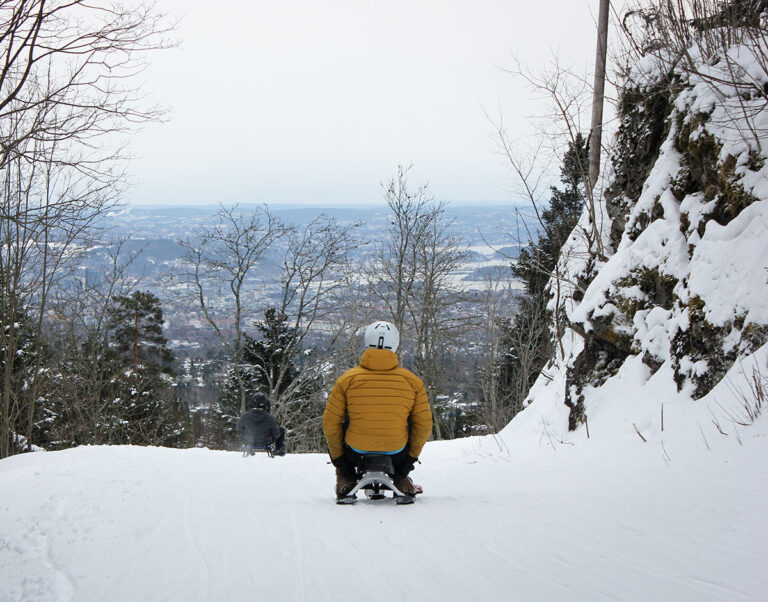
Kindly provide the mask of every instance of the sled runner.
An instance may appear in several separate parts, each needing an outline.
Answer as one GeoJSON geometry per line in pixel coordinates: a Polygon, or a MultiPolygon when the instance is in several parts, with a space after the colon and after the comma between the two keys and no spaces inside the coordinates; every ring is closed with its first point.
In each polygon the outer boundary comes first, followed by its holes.
{"type": "Polygon", "coordinates": [[[357,467],[357,482],[352,489],[337,498],[337,504],[354,504],[357,500],[356,494],[361,489],[370,500],[384,500],[387,491],[391,492],[394,502],[399,505],[412,504],[416,495],[422,492],[421,486],[416,486],[416,493],[412,495],[402,492],[395,486],[392,476],[394,470],[390,456],[381,454],[370,454],[363,456],[362,465],[357,467]]]}
{"type": "Polygon", "coordinates": [[[245,445],[244,444],[242,448],[243,452],[243,457],[253,456],[257,453],[266,453],[270,458],[274,457],[274,444],[270,444],[264,447],[256,447],[245,445]]]}

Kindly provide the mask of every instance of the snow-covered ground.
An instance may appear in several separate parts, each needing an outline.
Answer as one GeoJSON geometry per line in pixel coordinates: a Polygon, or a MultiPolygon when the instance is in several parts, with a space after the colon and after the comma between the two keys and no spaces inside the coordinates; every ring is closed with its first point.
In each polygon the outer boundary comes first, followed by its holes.
{"type": "Polygon", "coordinates": [[[584,430],[565,434],[542,395],[499,436],[428,443],[415,475],[426,491],[412,507],[363,499],[355,506],[336,506],[332,496],[333,474],[325,456],[319,454],[245,458],[229,452],[128,447],[84,447],[61,452],[28,454],[0,460],[0,601],[177,601],[498,600],[643,600],[708,601],[765,600],[768,584],[765,560],[768,543],[768,420],[764,415],[747,428],[727,423],[721,412],[736,402],[731,389],[741,386],[736,374],[700,403],[668,398],[664,432],[656,418],[665,386],[663,373],[646,382],[641,369],[626,368],[602,389],[604,396],[613,393],[615,406],[593,407],[589,440],[584,430]],[[711,420],[714,415],[728,435],[720,435],[711,420]],[[635,431],[634,424],[647,439],[645,444],[635,431]]]}

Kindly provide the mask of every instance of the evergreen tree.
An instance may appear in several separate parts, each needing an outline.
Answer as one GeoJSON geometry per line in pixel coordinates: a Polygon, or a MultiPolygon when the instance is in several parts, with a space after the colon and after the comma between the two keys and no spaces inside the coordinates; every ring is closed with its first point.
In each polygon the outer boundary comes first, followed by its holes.
{"type": "Polygon", "coordinates": [[[109,333],[111,358],[134,373],[140,373],[153,377],[162,373],[172,374],[173,355],[167,347],[167,341],[162,333],[163,319],[162,308],[158,297],[149,292],[136,291],[131,296],[116,296],[109,311],[108,329],[109,333]]]}
{"type": "Polygon", "coordinates": [[[560,174],[560,180],[564,190],[552,186],[549,206],[541,212],[541,230],[537,239],[521,250],[518,262],[512,266],[513,273],[524,282],[526,294],[547,302],[549,297],[545,290],[556,264],[563,245],[578,221],[585,202],[583,183],[586,178],[586,168],[588,164],[588,146],[580,133],[575,141],[570,144],[564,156],[560,174]]]}
{"type": "Polygon", "coordinates": [[[295,329],[288,324],[287,316],[274,307],[268,307],[264,313],[264,319],[256,323],[257,337],[244,335],[241,365],[230,368],[223,392],[217,405],[217,415],[224,433],[229,435],[231,445],[238,444],[233,436],[235,424],[240,413],[239,388],[235,371],[239,369],[248,399],[258,392],[265,394],[272,404],[270,410],[279,423],[290,431],[318,418],[322,411],[312,399],[314,393],[320,389],[319,379],[307,376],[310,371],[302,371],[298,365],[302,350],[296,346],[297,335],[295,329]]]}
{"type": "Polygon", "coordinates": [[[502,323],[504,345],[507,350],[499,367],[499,387],[513,406],[511,416],[521,410],[524,398],[546,362],[550,359],[555,344],[550,329],[552,314],[547,308],[552,295],[547,287],[553,275],[562,247],[577,223],[585,203],[584,184],[587,178],[588,146],[580,133],[569,146],[563,158],[560,174],[561,189],[552,186],[549,205],[541,214],[541,230],[537,239],[521,250],[517,263],[512,266],[513,273],[523,282],[525,293],[520,301],[518,314],[502,323]]]}
{"type": "Polygon", "coordinates": [[[184,443],[185,435],[186,414],[180,406],[173,385],[173,356],[162,333],[163,315],[159,299],[153,293],[136,291],[131,296],[116,296],[108,312],[108,344],[104,360],[111,375],[103,396],[104,413],[100,427],[102,436],[108,443],[129,443],[143,445],[179,445],[184,443]]]}
{"type": "Polygon", "coordinates": [[[2,417],[3,427],[0,432],[11,439],[6,442],[6,447],[14,452],[21,451],[29,441],[27,439],[29,423],[28,413],[35,400],[29,398],[30,383],[34,377],[37,355],[40,351],[26,311],[20,307],[14,307],[11,311],[11,300],[3,296],[0,305],[0,373],[3,377],[2,398],[2,417]]]}
{"type": "Polygon", "coordinates": [[[41,434],[41,445],[49,450],[64,449],[81,445],[91,445],[109,442],[109,434],[103,426],[111,421],[109,414],[113,409],[105,405],[103,400],[114,370],[107,359],[105,351],[107,342],[91,331],[64,334],[60,324],[49,324],[50,346],[53,357],[48,368],[41,410],[42,418],[46,426],[41,434]]]}
{"type": "Polygon", "coordinates": [[[296,331],[287,324],[287,316],[281,313],[274,307],[269,307],[264,314],[264,320],[256,324],[259,333],[258,338],[246,337],[243,356],[245,361],[254,368],[252,382],[255,391],[264,392],[271,400],[276,401],[293,385],[298,375],[298,371],[294,363],[296,352],[295,345],[296,331]]]}
{"type": "Polygon", "coordinates": [[[229,369],[223,392],[218,405],[218,415],[225,430],[232,430],[240,414],[239,388],[236,371],[240,372],[239,376],[243,383],[247,399],[251,399],[256,392],[264,393],[272,403],[290,387],[297,374],[290,351],[293,346],[294,332],[287,324],[286,316],[273,307],[268,307],[264,313],[264,320],[256,323],[256,327],[259,334],[256,338],[245,334],[242,349],[242,364],[229,369]]]}

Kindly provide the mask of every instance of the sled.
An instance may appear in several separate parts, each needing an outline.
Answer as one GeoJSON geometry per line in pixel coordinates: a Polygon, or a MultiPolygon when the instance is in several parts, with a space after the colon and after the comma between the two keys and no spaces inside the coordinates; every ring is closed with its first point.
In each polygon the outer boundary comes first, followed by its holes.
{"type": "Polygon", "coordinates": [[[344,495],[337,498],[337,503],[342,505],[353,504],[357,501],[357,492],[362,490],[370,500],[381,500],[387,497],[386,493],[389,492],[397,505],[405,505],[414,503],[415,495],[422,493],[421,486],[416,486],[416,494],[411,495],[403,492],[396,487],[391,476],[394,471],[391,456],[382,454],[366,454],[362,460],[362,466],[358,468],[358,477],[356,485],[344,495]]]}
{"type": "Polygon", "coordinates": [[[264,447],[257,447],[246,445],[242,445],[243,457],[253,456],[257,453],[266,453],[270,458],[274,457],[274,446],[275,445],[271,444],[264,447]]]}

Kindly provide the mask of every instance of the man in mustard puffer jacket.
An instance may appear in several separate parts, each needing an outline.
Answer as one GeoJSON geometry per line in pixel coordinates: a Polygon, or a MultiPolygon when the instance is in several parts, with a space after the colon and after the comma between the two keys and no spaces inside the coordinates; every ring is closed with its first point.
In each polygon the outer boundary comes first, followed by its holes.
{"type": "Polygon", "coordinates": [[[416,494],[413,483],[408,476],[432,431],[432,416],[423,382],[418,376],[399,366],[396,351],[399,344],[399,333],[392,323],[380,321],[372,324],[366,329],[364,339],[367,348],[361,357],[359,366],[346,371],[336,382],[327,402],[323,417],[323,428],[337,476],[336,493],[340,498],[355,486],[355,469],[362,455],[374,453],[391,455],[395,472],[394,484],[405,494],[416,494]],[[348,416],[349,422],[345,433],[344,424],[348,416]]]}

